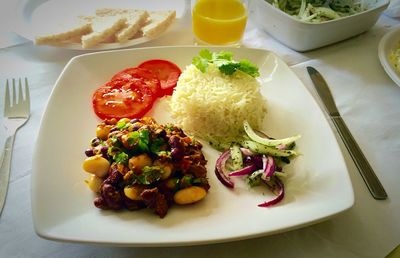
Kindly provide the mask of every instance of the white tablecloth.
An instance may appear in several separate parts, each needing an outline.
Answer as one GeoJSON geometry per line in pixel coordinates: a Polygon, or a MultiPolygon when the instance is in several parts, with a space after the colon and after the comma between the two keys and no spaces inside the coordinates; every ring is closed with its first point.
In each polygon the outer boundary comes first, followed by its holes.
{"type": "MultiPolygon", "coordinates": [[[[35,234],[31,217],[30,194],[30,178],[32,166],[32,156],[41,117],[53,86],[62,69],[71,58],[84,52],[58,49],[47,47],[37,47],[0,27],[1,42],[7,42],[0,51],[0,83],[9,78],[27,76],[30,80],[32,103],[32,114],[30,120],[19,132],[15,141],[10,184],[6,204],[0,220],[0,257],[178,257],[269,257],[383,257],[400,243],[400,188],[398,184],[400,180],[400,89],[385,73],[378,60],[377,47],[380,39],[391,27],[399,24],[399,20],[390,18],[383,15],[378,22],[369,32],[337,44],[305,53],[299,53],[285,47],[257,27],[251,16],[243,42],[244,46],[268,49],[276,53],[289,64],[311,92],[315,95],[311,82],[306,72],[305,66],[311,65],[318,68],[328,82],[343,117],[388,193],[389,199],[382,201],[374,200],[371,196],[344,146],[338,137],[349,171],[355,194],[355,205],[350,210],[331,219],[312,226],[276,235],[228,243],[198,246],[159,248],[124,248],[55,242],[42,239],[35,234]]],[[[192,35],[190,25],[190,17],[186,17],[187,21],[180,24],[163,37],[138,47],[173,45],[192,45],[192,35]]],[[[4,131],[0,131],[0,143],[4,143],[4,131]]],[[[0,97],[0,105],[3,106],[3,97],[0,97]]]]}

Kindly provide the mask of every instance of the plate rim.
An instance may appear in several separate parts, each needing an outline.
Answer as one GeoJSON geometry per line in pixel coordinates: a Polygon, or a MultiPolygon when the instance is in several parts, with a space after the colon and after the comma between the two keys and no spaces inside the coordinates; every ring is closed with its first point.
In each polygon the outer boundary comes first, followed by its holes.
{"type": "Polygon", "coordinates": [[[396,72],[390,63],[388,59],[388,51],[391,43],[392,45],[396,39],[398,42],[400,46],[400,25],[398,25],[389,30],[380,40],[378,46],[378,55],[380,62],[386,73],[392,80],[396,85],[400,87],[400,73],[396,72]]]}
{"type": "MultiPolygon", "coordinates": [[[[64,242],[83,243],[116,246],[147,247],[185,246],[189,246],[236,241],[271,235],[285,232],[315,224],[329,219],[347,211],[354,205],[354,191],[348,168],[338,141],[334,134],[333,129],[329,124],[327,118],[323,116],[328,126],[340,156],[341,162],[344,166],[345,170],[343,172],[348,181],[348,185],[351,195],[344,206],[344,203],[341,208],[329,214],[307,222],[297,222],[288,227],[283,228],[278,228],[274,230],[261,232],[254,234],[240,234],[231,237],[217,238],[209,238],[205,240],[188,241],[184,242],[179,241],[157,242],[133,242],[121,241],[117,242],[113,241],[100,241],[96,240],[92,241],[73,238],[64,237],[54,234],[43,228],[38,227],[37,219],[34,209],[34,203],[38,200],[34,200],[34,183],[37,178],[37,160],[39,144],[36,144],[33,159],[31,183],[31,204],[34,228],[37,235],[45,239],[64,242]]],[[[70,65],[78,60],[87,56],[98,55],[105,55],[111,52],[139,52],[143,50],[174,48],[176,49],[185,48],[192,48],[201,49],[205,46],[193,46],[189,45],[187,46],[146,47],[141,48],[112,50],[82,54],[74,57],[67,63],[57,79],[51,92],[42,117],[40,123],[37,139],[41,137],[42,133],[43,121],[47,114],[49,104],[54,92],[60,86],[59,82],[70,65]]],[[[304,92],[312,99],[319,108],[319,113],[323,111],[305,85],[297,75],[278,55],[271,51],[259,48],[246,48],[246,51],[256,50],[271,54],[280,60],[283,65],[295,76],[296,80],[300,82],[304,92]]],[[[215,47],[207,46],[207,48],[214,49],[231,49],[228,47],[215,47]]],[[[230,48],[238,51],[242,50],[235,48],[230,48]]]]}

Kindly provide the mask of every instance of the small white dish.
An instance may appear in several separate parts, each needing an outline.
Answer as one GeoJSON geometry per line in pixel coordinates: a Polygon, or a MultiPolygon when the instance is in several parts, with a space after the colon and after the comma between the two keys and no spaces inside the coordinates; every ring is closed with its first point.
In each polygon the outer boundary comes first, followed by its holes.
{"type": "MultiPolygon", "coordinates": [[[[72,22],[77,17],[83,15],[94,15],[96,9],[101,8],[121,8],[142,9],[150,11],[171,10],[176,10],[176,19],[166,31],[170,30],[174,23],[180,22],[181,18],[185,15],[186,9],[186,4],[185,0],[170,0],[166,1],[160,0],[121,0],[117,1],[109,0],[87,0],[83,1],[77,0],[41,0],[37,1],[25,0],[20,0],[17,5],[17,17],[15,27],[15,32],[22,36],[34,42],[36,36],[47,30],[56,24],[67,24],[72,22]]],[[[83,49],[80,43],[66,43],[58,44],[57,47],[78,50],[107,50],[130,47],[156,39],[154,38],[138,37],[123,43],[101,43],[91,48],[83,49]]],[[[159,38],[165,32],[158,35],[159,38]]]]}
{"type": "Polygon", "coordinates": [[[392,51],[398,48],[400,48],[400,26],[397,26],[384,35],[380,41],[378,47],[378,54],[380,62],[382,66],[390,78],[399,86],[400,86],[400,73],[396,71],[391,63],[390,64],[389,56],[392,51]]]}
{"type": "MultiPolygon", "coordinates": [[[[53,240],[127,246],[171,246],[205,244],[238,240],[283,232],[322,221],[351,208],[354,202],[353,189],[344,160],[336,139],[323,112],[301,81],[281,59],[269,51],[243,48],[208,48],[213,51],[233,51],[235,59],[247,58],[260,68],[261,93],[266,97],[268,111],[263,128],[268,134],[278,138],[301,134],[302,138],[295,143],[301,155],[284,169],[289,174],[285,181],[286,195],[282,202],[272,208],[261,208],[256,205],[274,196],[265,188],[249,189],[238,182],[233,191],[220,184],[214,173],[215,163],[219,153],[203,141],[209,180],[211,187],[205,199],[195,205],[185,206],[172,206],[165,218],[161,219],[148,210],[116,212],[100,210],[93,206],[94,195],[83,182],[89,175],[82,170],[82,163],[85,158],[84,151],[95,134],[95,128],[99,121],[92,109],[91,98],[95,89],[110,79],[113,74],[125,68],[134,66],[147,59],[165,59],[174,62],[183,70],[200,51],[201,47],[161,47],[98,52],[79,56],[72,59],[66,66],[55,84],[42,119],[33,160],[32,185],[32,211],[35,230],[39,236],[53,240]]],[[[159,99],[149,114],[160,123],[172,122],[165,99],[159,99]]]]}
{"type": "Polygon", "coordinates": [[[386,9],[389,4],[389,0],[377,0],[369,10],[345,17],[320,23],[313,23],[301,21],[277,8],[273,6],[265,0],[255,0],[255,12],[257,21],[260,27],[283,44],[294,50],[302,52],[311,50],[338,42],[349,38],[355,36],[368,30],[375,24],[382,12],[386,9]]]}

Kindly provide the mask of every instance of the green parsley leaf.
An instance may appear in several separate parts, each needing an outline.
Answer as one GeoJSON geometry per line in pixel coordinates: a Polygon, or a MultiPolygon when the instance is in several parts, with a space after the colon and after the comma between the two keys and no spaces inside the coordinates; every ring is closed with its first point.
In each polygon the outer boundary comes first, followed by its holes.
{"type": "Polygon", "coordinates": [[[235,71],[239,70],[243,72],[248,74],[253,77],[258,77],[259,73],[258,68],[248,60],[242,60],[239,62],[233,60],[233,53],[224,51],[216,52],[212,52],[207,49],[202,49],[199,53],[199,55],[193,58],[192,63],[194,65],[202,72],[205,73],[210,62],[216,65],[220,71],[220,72],[228,75],[232,75],[235,71]]]}
{"type": "Polygon", "coordinates": [[[200,49],[199,55],[200,57],[209,61],[211,61],[213,58],[213,54],[210,50],[206,49],[202,49],[201,51],[200,49]]]}
{"type": "Polygon", "coordinates": [[[150,146],[150,150],[152,153],[156,153],[156,155],[159,151],[160,153],[160,147],[165,144],[165,141],[161,138],[157,138],[153,140],[150,146]]]}
{"type": "Polygon", "coordinates": [[[253,77],[257,77],[260,76],[257,66],[256,66],[249,61],[247,60],[241,60],[237,69],[248,74],[253,77]]]}
{"type": "Polygon", "coordinates": [[[138,131],[134,131],[129,133],[128,132],[127,138],[127,142],[128,140],[129,145],[133,146],[138,140],[139,138],[139,133],[138,131]]]}
{"type": "Polygon", "coordinates": [[[231,61],[233,57],[233,53],[224,51],[219,51],[221,52],[216,52],[212,53],[212,60],[222,60],[231,61]]]}
{"type": "Polygon", "coordinates": [[[121,120],[118,121],[116,125],[116,127],[120,130],[124,128],[127,124],[126,121],[125,121],[121,119],[121,120]]]}
{"type": "Polygon", "coordinates": [[[157,166],[145,166],[142,170],[142,174],[136,176],[136,180],[139,184],[146,185],[152,184],[152,183],[160,180],[162,174],[162,170],[157,166]]]}
{"type": "Polygon", "coordinates": [[[127,154],[124,152],[121,152],[117,153],[117,154],[113,156],[114,161],[117,163],[121,164],[125,164],[127,163],[129,158],[128,154],[127,154]]]}

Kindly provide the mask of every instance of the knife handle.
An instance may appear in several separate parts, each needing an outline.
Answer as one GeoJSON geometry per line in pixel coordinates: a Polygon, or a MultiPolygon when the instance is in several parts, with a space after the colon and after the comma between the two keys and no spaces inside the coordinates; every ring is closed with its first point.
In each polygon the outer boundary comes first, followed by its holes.
{"type": "Polygon", "coordinates": [[[387,194],[372,168],[367,160],[361,150],[345,123],[341,117],[331,117],[332,120],[339,134],[357,167],[370,192],[375,199],[382,200],[387,198],[387,194]]]}

